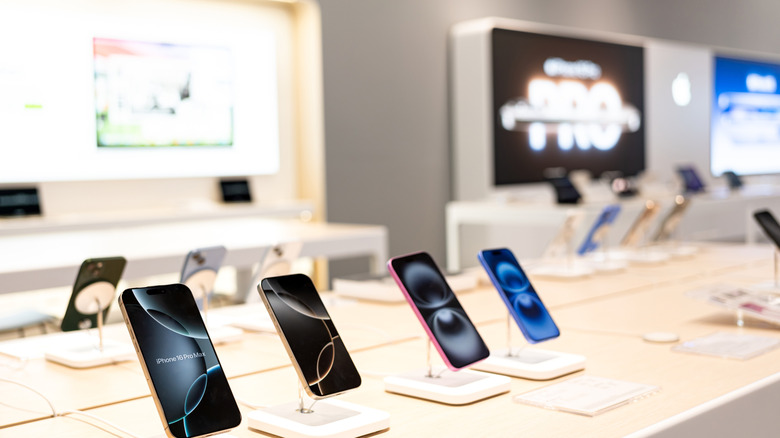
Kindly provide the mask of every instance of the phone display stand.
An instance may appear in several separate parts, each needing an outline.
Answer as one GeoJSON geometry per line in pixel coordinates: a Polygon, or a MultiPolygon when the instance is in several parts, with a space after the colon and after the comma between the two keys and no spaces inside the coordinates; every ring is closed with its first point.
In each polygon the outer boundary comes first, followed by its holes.
{"type": "Polygon", "coordinates": [[[319,437],[326,438],[352,438],[370,434],[387,429],[390,425],[389,420],[390,416],[387,412],[355,404],[334,399],[312,401],[309,407],[305,407],[305,398],[299,381],[299,396],[297,401],[287,403],[253,411],[248,414],[248,427],[269,434],[282,437],[293,438],[319,437]]]}
{"type": "Polygon", "coordinates": [[[240,341],[244,332],[240,328],[221,323],[209,322],[209,312],[210,292],[213,288],[217,275],[217,271],[210,269],[202,269],[194,273],[184,280],[184,284],[189,288],[192,293],[195,300],[202,302],[202,315],[210,338],[213,344],[222,344],[240,341]]]}
{"type": "Polygon", "coordinates": [[[657,248],[647,246],[635,247],[621,246],[621,247],[609,250],[609,258],[616,260],[622,260],[628,262],[629,264],[644,265],[648,265],[661,264],[667,262],[671,258],[668,252],[662,251],[657,248]]]}
{"type": "Polygon", "coordinates": [[[592,268],[578,261],[574,255],[574,249],[572,243],[573,234],[583,216],[581,211],[573,210],[568,212],[567,219],[562,228],[545,251],[540,263],[534,266],[529,267],[528,270],[532,275],[539,277],[559,279],[580,279],[591,275],[595,272],[592,268]]]}
{"type": "MultiPolygon", "coordinates": [[[[75,299],[76,310],[85,315],[97,315],[97,322],[98,336],[96,340],[94,336],[88,334],[78,341],[61,349],[53,349],[45,353],[45,358],[50,361],[74,368],[89,368],[122,361],[131,361],[136,359],[136,354],[132,344],[105,340],[103,334],[103,313],[113,299],[116,286],[106,281],[98,281],[87,286],[80,291],[75,299]]],[[[84,330],[77,333],[84,334],[84,330]]]]}
{"type": "Polygon", "coordinates": [[[427,369],[411,371],[387,377],[384,380],[386,392],[409,396],[451,405],[464,405],[492,397],[509,391],[511,382],[509,377],[477,371],[467,370],[462,370],[455,372],[445,369],[435,372],[431,364],[431,344],[430,339],[427,344],[427,369]]]}
{"type": "Polygon", "coordinates": [[[780,248],[775,248],[773,255],[773,281],[756,284],[749,287],[748,289],[774,295],[780,300],[780,248]]]}
{"type": "Polygon", "coordinates": [[[614,257],[609,248],[606,236],[603,241],[600,249],[585,257],[589,264],[596,272],[603,273],[615,273],[620,272],[626,269],[628,265],[627,261],[614,257]]]}
{"type": "Polygon", "coordinates": [[[507,315],[507,348],[493,351],[487,359],[474,365],[472,368],[483,371],[532,380],[549,380],[585,369],[586,358],[581,355],[522,347],[513,349],[511,341],[512,321],[511,315],[507,315]]]}

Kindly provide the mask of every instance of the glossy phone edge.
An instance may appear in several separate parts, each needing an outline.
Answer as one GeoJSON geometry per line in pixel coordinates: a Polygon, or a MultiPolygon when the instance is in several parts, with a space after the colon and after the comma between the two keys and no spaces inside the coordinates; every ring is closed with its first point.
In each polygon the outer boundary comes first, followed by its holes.
{"type": "MultiPolygon", "coordinates": [[[[281,328],[279,321],[270,304],[266,296],[262,286],[266,279],[265,277],[257,286],[260,297],[270,317],[279,336],[296,373],[307,395],[314,400],[321,400],[342,394],[362,386],[362,376],[358,375],[360,382],[356,387],[325,395],[318,395],[313,393],[305,378],[299,363],[292,350],[285,332],[281,328]]],[[[325,307],[326,314],[330,320],[330,316],[325,307]]],[[[269,284],[269,289],[273,289],[269,284]]],[[[300,274],[291,274],[294,275],[302,275],[300,274]]]]}
{"type": "MultiPolygon", "coordinates": [[[[404,285],[392,264],[394,261],[422,253],[423,252],[416,252],[394,257],[388,260],[387,265],[388,270],[406,299],[423,328],[432,344],[433,344],[448,369],[456,371],[466,368],[487,358],[487,357],[481,359],[473,362],[462,367],[457,367],[452,364],[434,335],[411,297],[409,292],[404,285]]],[[[455,295],[455,298],[461,308],[462,306],[455,295]]],[[[447,285],[451,292],[451,287],[447,285]]],[[[474,321],[470,321],[472,325],[474,321]]],[[[441,271],[436,267],[437,270],[441,271]]]]}
{"type": "MultiPolygon", "coordinates": [[[[140,288],[129,288],[120,293],[118,299],[118,303],[126,326],[130,334],[131,339],[149,388],[160,418],[161,422],[164,426],[165,435],[169,438],[188,438],[186,437],[178,437],[171,432],[161,404],[158,397],[156,388],[153,383],[142,352],[137,342],[134,330],[127,314],[124,303],[122,299],[125,293],[132,293],[131,289],[146,289],[142,287],[140,288]]],[[[240,425],[243,420],[243,416],[239,410],[239,423],[234,426],[202,435],[197,437],[206,437],[224,433],[231,430],[240,425]]],[[[206,333],[214,351],[218,362],[222,366],[217,355],[207,329],[206,333]]]]}
{"type": "Polygon", "coordinates": [[[532,290],[539,300],[545,310],[552,320],[549,310],[543,302],[533,286],[530,279],[522,268],[514,255],[507,248],[495,248],[478,252],[478,259],[487,273],[493,285],[507,308],[508,313],[512,316],[524,337],[528,342],[533,344],[556,338],[560,336],[560,330],[553,319],[553,323],[558,331],[558,335],[537,339],[532,337],[528,332],[524,322],[520,316],[513,308],[498,280],[495,276],[493,269],[489,265],[483,254],[487,252],[499,250],[505,250],[509,252],[523,276],[527,279],[532,290]]]}
{"type": "Polygon", "coordinates": [[[770,232],[766,226],[766,220],[771,221],[778,225],[779,228],[780,226],[772,213],[767,209],[764,209],[753,212],[753,216],[754,218],[764,233],[775,245],[777,250],[780,250],[780,236],[775,236],[770,232]]]}

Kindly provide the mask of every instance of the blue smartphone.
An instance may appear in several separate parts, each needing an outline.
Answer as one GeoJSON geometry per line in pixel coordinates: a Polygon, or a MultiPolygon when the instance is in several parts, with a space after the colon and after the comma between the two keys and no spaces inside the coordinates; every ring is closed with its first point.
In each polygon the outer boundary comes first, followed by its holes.
{"type": "Polygon", "coordinates": [[[531,343],[537,343],[560,336],[560,331],[513,254],[508,248],[496,249],[484,250],[478,253],[478,258],[518,326],[526,339],[531,343]]]}
{"type": "Polygon", "coordinates": [[[607,205],[600,213],[577,252],[580,255],[584,255],[595,250],[600,246],[610,227],[619,213],[621,208],[619,204],[613,204],[611,205],[607,205]]]}

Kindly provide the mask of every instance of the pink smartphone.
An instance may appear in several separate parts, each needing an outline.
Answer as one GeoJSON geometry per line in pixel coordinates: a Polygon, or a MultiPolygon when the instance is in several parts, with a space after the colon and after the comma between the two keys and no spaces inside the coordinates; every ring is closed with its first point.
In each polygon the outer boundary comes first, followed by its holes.
{"type": "Polygon", "coordinates": [[[487,358],[489,354],[488,348],[430,255],[424,252],[420,252],[393,258],[388,261],[388,269],[423,326],[428,336],[449,369],[456,371],[487,358]]]}

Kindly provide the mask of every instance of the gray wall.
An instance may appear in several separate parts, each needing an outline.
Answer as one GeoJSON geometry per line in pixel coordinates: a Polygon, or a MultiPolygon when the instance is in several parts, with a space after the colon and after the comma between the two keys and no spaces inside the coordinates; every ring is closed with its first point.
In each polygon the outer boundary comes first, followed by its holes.
{"type": "MultiPolygon", "coordinates": [[[[599,0],[593,1],[571,0],[320,0],[322,16],[324,75],[327,211],[329,221],[387,225],[389,229],[391,255],[421,250],[429,251],[443,267],[445,263],[444,209],[451,196],[448,109],[447,37],[450,26],[459,21],[488,16],[496,16],[538,22],[770,53],[780,53],[780,28],[776,22],[780,12],[780,2],[773,0],[599,0]]],[[[349,264],[335,265],[333,273],[350,269],[349,264]]]]}

